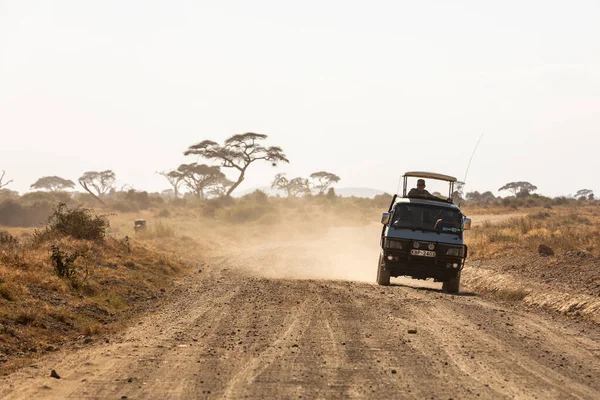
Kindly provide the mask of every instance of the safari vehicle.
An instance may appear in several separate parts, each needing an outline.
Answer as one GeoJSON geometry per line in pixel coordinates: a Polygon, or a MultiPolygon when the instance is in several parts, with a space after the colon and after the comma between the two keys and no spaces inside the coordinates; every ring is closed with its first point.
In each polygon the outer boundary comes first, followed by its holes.
{"type": "Polygon", "coordinates": [[[145,231],[147,227],[146,222],[147,221],[142,219],[138,219],[134,221],[134,232],[136,232],[145,231]]]}
{"type": "Polygon", "coordinates": [[[403,189],[402,196],[394,195],[388,211],[382,214],[381,250],[378,263],[377,280],[378,285],[390,285],[390,277],[407,276],[417,279],[433,278],[437,282],[443,282],[443,290],[450,293],[458,293],[461,275],[468,249],[463,240],[463,231],[470,229],[471,220],[463,215],[459,207],[451,202],[456,181],[455,177],[430,172],[406,172],[403,177],[403,189]],[[449,198],[443,199],[435,196],[419,197],[408,197],[407,192],[408,177],[447,182],[449,187],[449,198]]]}

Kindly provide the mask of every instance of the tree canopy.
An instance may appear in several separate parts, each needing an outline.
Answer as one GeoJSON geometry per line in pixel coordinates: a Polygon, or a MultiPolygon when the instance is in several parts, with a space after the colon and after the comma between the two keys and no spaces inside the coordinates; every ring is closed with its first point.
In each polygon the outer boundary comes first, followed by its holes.
{"type": "Polygon", "coordinates": [[[178,167],[177,171],[181,176],[183,181],[188,188],[196,197],[204,199],[205,195],[205,190],[212,186],[218,185],[222,185],[226,177],[220,170],[220,166],[210,166],[203,164],[192,163],[190,164],[183,164],[178,167]]]}
{"type": "Polygon", "coordinates": [[[177,170],[172,170],[167,172],[165,171],[159,172],[160,175],[165,177],[168,181],[172,187],[174,197],[179,199],[179,190],[180,186],[184,183],[183,176],[181,172],[177,170]]]}
{"type": "Polygon", "coordinates": [[[339,176],[335,175],[335,174],[324,171],[320,171],[311,174],[310,178],[316,181],[313,185],[318,191],[319,195],[325,194],[330,187],[335,183],[337,183],[341,180],[339,176]]]}
{"type": "Polygon", "coordinates": [[[286,178],[285,173],[281,173],[276,175],[272,183],[271,187],[273,188],[282,190],[286,192],[287,197],[297,197],[311,193],[309,180],[305,178],[298,177],[291,179],[286,178]]]}
{"type": "Polygon", "coordinates": [[[579,198],[577,199],[586,198],[592,200],[594,199],[594,195],[593,190],[589,189],[581,189],[577,191],[574,197],[579,198]]]}
{"type": "Polygon", "coordinates": [[[227,139],[222,145],[210,140],[205,140],[197,144],[189,146],[188,150],[184,152],[184,155],[196,155],[210,160],[214,160],[220,163],[222,167],[236,169],[239,173],[237,179],[226,192],[226,196],[230,196],[233,191],[244,181],[247,169],[253,162],[261,160],[269,162],[274,166],[281,162],[289,163],[282,149],[276,146],[266,147],[259,143],[267,138],[267,134],[247,133],[234,135],[227,139]]]}
{"type": "Polygon", "coordinates": [[[496,199],[495,198],[494,194],[490,191],[488,191],[481,193],[477,191],[473,191],[475,192],[469,192],[465,195],[467,200],[470,201],[481,204],[488,204],[494,201],[496,199]]]}
{"type": "Polygon", "coordinates": [[[497,190],[501,191],[508,190],[516,196],[523,195],[527,195],[537,190],[536,186],[528,182],[524,181],[519,181],[517,182],[511,182],[506,184],[497,190]]]}
{"type": "Polygon", "coordinates": [[[75,183],[73,181],[69,180],[56,176],[46,176],[38,179],[34,184],[29,187],[33,189],[44,190],[48,190],[53,192],[75,187],[75,183]]]}
{"type": "Polygon", "coordinates": [[[116,180],[116,174],[111,170],[100,171],[102,172],[91,171],[85,172],[78,180],[81,186],[93,197],[101,203],[104,204],[103,200],[99,197],[105,194],[114,187],[114,184],[116,180]]]}
{"type": "MultiPolygon", "coordinates": [[[[452,197],[455,201],[460,200],[464,199],[463,198],[465,183],[461,181],[457,181],[455,184],[455,189],[453,193],[452,192],[452,197]]],[[[439,197],[444,197],[442,196],[441,196],[439,197]]]]}

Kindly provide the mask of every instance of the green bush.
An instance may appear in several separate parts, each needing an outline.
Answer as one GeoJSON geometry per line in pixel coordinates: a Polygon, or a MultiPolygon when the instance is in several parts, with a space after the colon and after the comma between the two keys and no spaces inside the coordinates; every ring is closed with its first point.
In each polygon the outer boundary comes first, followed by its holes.
{"type": "Polygon", "coordinates": [[[38,241],[42,241],[53,238],[67,236],[80,240],[103,241],[106,235],[106,231],[109,227],[108,215],[95,215],[91,209],[79,207],[70,210],[64,203],[60,203],[54,210],[53,214],[49,217],[46,225],[43,231],[36,231],[33,238],[38,241]]]}

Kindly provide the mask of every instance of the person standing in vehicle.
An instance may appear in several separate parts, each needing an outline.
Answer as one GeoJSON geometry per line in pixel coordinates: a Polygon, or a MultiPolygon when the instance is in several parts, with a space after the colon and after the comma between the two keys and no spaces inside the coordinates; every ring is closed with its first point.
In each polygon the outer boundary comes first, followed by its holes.
{"type": "Polygon", "coordinates": [[[417,184],[417,188],[414,188],[409,191],[408,196],[408,197],[412,197],[428,199],[438,199],[437,197],[432,195],[426,190],[425,189],[425,180],[423,179],[418,179],[417,184]]]}

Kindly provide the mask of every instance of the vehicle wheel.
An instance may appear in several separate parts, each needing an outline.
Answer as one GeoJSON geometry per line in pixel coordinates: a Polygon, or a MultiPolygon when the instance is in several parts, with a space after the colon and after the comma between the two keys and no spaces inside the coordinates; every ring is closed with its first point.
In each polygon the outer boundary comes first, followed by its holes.
{"type": "Polygon", "coordinates": [[[377,276],[377,281],[378,285],[387,286],[391,285],[390,284],[390,272],[385,270],[384,269],[384,263],[383,256],[384,255],[380,254],[378,263],[377,276]]]}
{"type": "Polygon", "coordinates": [[[459,292],[460,280],[461,274],[459,271],[456,276],[447,281],[443,282],[442,289],[446,292],[455,294],[459,292]]]}

